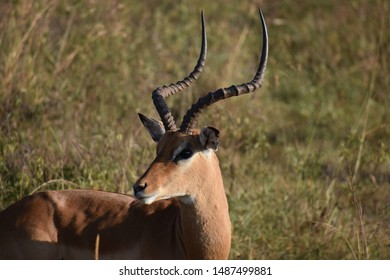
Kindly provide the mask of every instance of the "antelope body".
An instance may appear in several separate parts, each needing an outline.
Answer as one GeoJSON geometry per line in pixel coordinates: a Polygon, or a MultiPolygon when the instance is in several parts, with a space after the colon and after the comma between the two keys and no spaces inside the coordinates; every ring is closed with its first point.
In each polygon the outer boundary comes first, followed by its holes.
{"type": "Polygon", "coordinates": [[[134,185],[134,196],[93,190],[66,190],[41,192],[24,198],[0,212],[0,259],[93,259],[97,256],[101,259],[227,259],[230,251],[231,229],[228,207],[218,160],[215,153],[219,144],[219,131],[211,126],[198,129],[193,128],[201,111],[213,103],[226,98],[252,92],[261,86],[266,65],[268,50],[268,38],[264,19],[260,10],[263,33],[263,46],[259,67],[255,76],[251,82],[214,91],[201,98],[192,106],[183,119],[182,124],[178,130],[164,99],[180,91],[197,79],[204,65],[207,47],[204,17],[202,12],[202,46],[198,62],[193,71],[181,81],[171,85],[157,88],[152,94],[153,100],[162,122],[152,119],[140,114],[140,119],[157,145],[157,154],[150,166],[134,185]]]}

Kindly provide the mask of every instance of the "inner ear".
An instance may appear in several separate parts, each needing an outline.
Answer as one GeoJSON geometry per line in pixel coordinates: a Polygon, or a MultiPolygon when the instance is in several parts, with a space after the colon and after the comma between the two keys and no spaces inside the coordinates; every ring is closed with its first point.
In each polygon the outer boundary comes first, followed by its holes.
{"type": "Polygon", "coordinates": [[[204,149],[211,149],[216,151],[218,150],[219,142],[219,130],[213,127],[205,127],[201,129],[200,136],[200,140],[201,144],[204,149]]]}
{"type": "Polygon", "coordinates": [[[165,129],[162,123],[162,122],[159,121],[152,118],[150,118],[140,113],[138,113],[140,119],[143,124],[155,142],[158,142],[165,133],[165,129]]]}

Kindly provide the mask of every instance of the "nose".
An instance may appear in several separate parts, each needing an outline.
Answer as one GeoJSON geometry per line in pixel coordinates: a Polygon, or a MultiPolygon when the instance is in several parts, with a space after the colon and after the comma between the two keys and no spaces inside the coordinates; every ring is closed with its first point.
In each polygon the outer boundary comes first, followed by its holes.
{"type": "Polygon", "coordinates": [[[147,183],[137,184],[137,183],[133,185],[134,194],[138,199],[140,195],[141,196],[143,195],[139,194],[147,188],[147,183]]]}

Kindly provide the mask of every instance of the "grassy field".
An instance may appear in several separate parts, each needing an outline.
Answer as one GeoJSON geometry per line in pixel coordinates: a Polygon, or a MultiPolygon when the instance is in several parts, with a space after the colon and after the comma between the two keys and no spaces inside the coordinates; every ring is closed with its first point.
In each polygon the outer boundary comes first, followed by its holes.
{"type": "Polygon", "coordinates": [[[326,1],[306,0],[296,3],[285,1],[179,1],[79,1],[40,0],[36,1],[0,1],[0,210],[30,193],[49,189],[90,188],[130,193],[132,184],[143,172],[154,157],[155,146],[138,120],[137,111],[158,118],[151,100],[151,91],[158,86],[177,81],[191,70],[197,58],[200,45],[200,10],[204,8],[207,24],[209,51],[205,71],[193,88],[167,100],[178,120],[198,97],[219,87],[245,82],[252,78],[258,63],[261,46],[260,24],[257,9],[260,3],[268,25],[269,37],[269,60],[263,88],[254,94],[224,101],[214,105],[202,115],[198,125],[213,125],[221,130],[221,148],[218,152],[229,202],[233,228],[231,259],[390,259],[390,32],[390,3],[385,0],[326,1]]]}

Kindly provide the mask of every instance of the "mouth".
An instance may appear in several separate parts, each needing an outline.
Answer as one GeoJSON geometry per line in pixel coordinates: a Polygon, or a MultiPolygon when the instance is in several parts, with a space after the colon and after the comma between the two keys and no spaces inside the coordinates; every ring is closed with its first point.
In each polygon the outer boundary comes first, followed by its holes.
{"type": "Polygon", "coordinates": [[[141,201],[145,204],[150,204],[156,200],[158,196],[158,193],[155,193],[148,195],[145,194],[144,191],[137,191],[139,192],[135,192],[134,194],[137,199],[141,201]]]}

